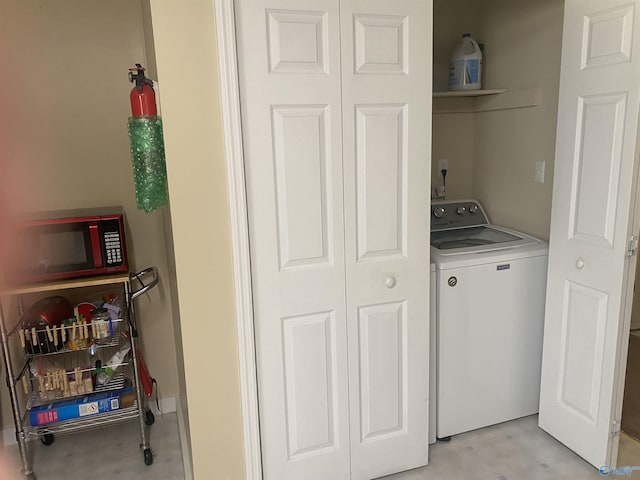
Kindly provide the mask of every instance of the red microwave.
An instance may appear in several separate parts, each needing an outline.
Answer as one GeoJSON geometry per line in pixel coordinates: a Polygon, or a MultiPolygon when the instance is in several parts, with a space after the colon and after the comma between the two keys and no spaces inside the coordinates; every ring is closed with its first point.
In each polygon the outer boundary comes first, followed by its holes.
{"type": "Polygon", "coordinates": [[[8,280],[17,283],[25,283],[67,279],[123,272],[128,272],[128,259],[124,231],[124,216],[122,207],[107,207],[95,209],[84,209],[31,213],[19,222],[13,236],[12,247],[13,253],[7,273],[8,280]]]}

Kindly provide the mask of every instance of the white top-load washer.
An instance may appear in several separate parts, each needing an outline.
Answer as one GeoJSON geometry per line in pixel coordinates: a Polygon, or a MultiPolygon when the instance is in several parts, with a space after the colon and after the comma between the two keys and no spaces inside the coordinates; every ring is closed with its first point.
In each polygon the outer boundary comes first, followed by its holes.
{"type": "Polygon", "coordinates": [[[487,216],[476,200],[433,202],[431,220],[431,260],[436,266],[436,303],[437,437],[443,439],[456,434],[536,413],[539,401],[548,247],[546,242],[513,230],[489,224],[487,216]]]}

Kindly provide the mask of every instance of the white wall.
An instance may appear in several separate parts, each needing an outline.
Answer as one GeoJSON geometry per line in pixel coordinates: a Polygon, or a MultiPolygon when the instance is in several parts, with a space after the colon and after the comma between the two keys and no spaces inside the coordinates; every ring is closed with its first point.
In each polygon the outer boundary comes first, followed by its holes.
{"type": "Polygon", "coordinates": [[[472,0],[434,0],[434,26],[433,39],[434,43],[433,60],[434,64],[433,81],[433,91],[446,91],[448,86],[449,62],[451,53],[459,42],[463,33],[472,33],[477,40],[481,41],[477,34],[480,24],[480,18],[482,6],[482,1],[472,0]]]}
{"type": "MultiPolygon", "coordinates": [[[[442,186],[442,176],[438,164],[440,159],[448,159],[446,199],[470,198],[472,194],[475,124],[474,114],[470,113],[444,113],[461,106],[471,107],[471,102],[464,99],[456,99],[453,104],[449,101],[435,98],[433,103],[432,146],[432,163],[431,188],[442,186]]],[[[478,31],[480,16],[480,2],[465,0],[434,0],[434,62],[433,81],[434,91],[448,91],[448,82],[449,60],[452,51],[459,41],[463,33],[474,33],[478,31]]]]}
{"type": "MultiPolygon", "coordinates": [[[[473,164],[475,153],[475,119],[473,113],[434,113],[432,129],[432,168],[431,179],[432,190],[443,185],[442,175],[439,166],[439,159],[448,159],[448,171],[446,177],[446,200],[471,198],[473,182],[473,164]]],[[[440,102],[436,100],[434,105],[440,102]]]]}
{"type": "Polygon", "coordinates": [[[244,466],[237,340],[235,326],[234,295],[229,215],[218,75],[214,5],[211,0],[192,0],[186,3],[169,0],[152,0],[151,10],[165,138],[174,243],[176,281],[180,310],[181,336],[188,407],[193,473],[195,479],[240,480],[244,478],[244,466]],[[195,78],[189,78],[188,73],[198,73],[195,78]]]}
{"type": "MultiPolygon", "coordinates": [[[[178,394],[178,380],[165,237],[165,227],[161,210],[148,215],[136,209],[126,121],[130,114],[127,69],[137,62],[146,63],[140,0],[78,0],[34,1],[4,0],[0,14],[0,43],[5,47],[0,77],[0,143],[2,147],[2,171],[0,175],[0,210],[42,210],[114,205],[124,205],[127,217],[127,239],[133,270],[153,265],[159,268],[161,280],[159,287],[135,302],[144,355],[151,373],[158,381],[160,397],[169,397],[178,394]]],[[[3,427],[13,426],[4,384],[0,390],[3,427]]]]}
{"type": "Polygon", "coordinates": [[[545,239],[549,236],[558,93],[564,0],[482,0],[480,35],[486,46],[486,83],[493,87],[513,90],[536,87],[541,89],[541,104],[535,107],[503,110],[475,114],[475,151],[473,171],[473,195],[486,207],[493,223],[505,225],[545,239]],[[539,160],[546,162],[545,184],[533,182],[535,162],[539,160]]]}
{"type": "Polygon", "coordinates": [[[479,0],[435,0],[434,8],[434,90],[445,91],[448,59],[461,33],[468,32],[485,45],[483,61],[484,73],[483,88],[504,88],[511,90],[539,88],[542,100],[540,106],[473,113],[473,101],[469,99],[434,99],[432,162],[432,187],[442,184],[437,160],[444,158],[449,159],[449,171],[447,175],[447,199],[475,197],[485,206],[493,222],[548,239],[551,203],[563,12],[563,0],[479,0]],[[546,162],[545,184],[533,182],[535,162],[539,160],[546,162]],[[465,113],[448,113],[457,110],[465,113]]]}
{"type": "MultiPolygon", "coordinates": [[[[177,290],[176,268],[174,251],[173,232],[170,209],[165,208],[162,212],[165,231],[168,264],[166,282],[170,286],[169,291],[171,300],[174,338],[174,344],[176,351],[176,366],[178,374],[179,401],[177,405],[178,411],[178,422],[180,430],[183,454],[183,463],[185,470],[185,478],[188,480],[193,476],[192,467],[190,425],[188,411],[188,395],[184,374],[185,368],[182,335],[182,328],[177,290]]],[[[150,0],[142,0],[142,17],[146,54],[148,75],[156,81],[156,95],[158,110],[161,115],[161,104],[160,85],[157,81],[158,77],[155,50],[155,45],[150,0]]]]}

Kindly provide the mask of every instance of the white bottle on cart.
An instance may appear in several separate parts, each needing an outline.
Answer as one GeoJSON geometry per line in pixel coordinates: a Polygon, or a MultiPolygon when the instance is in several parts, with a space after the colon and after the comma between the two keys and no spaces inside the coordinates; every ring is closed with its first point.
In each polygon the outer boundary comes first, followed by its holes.
{"type": "Polygon", "coordinates": [[[462,34],[462,40],[458,46],[453,51],[449,66],[449,80],[448,82],[449,90],[455,91],[464,90],[478,90],[482,88],[481,82],[482,74],[482,52],[477,42],[469,33],[462,34]]]}

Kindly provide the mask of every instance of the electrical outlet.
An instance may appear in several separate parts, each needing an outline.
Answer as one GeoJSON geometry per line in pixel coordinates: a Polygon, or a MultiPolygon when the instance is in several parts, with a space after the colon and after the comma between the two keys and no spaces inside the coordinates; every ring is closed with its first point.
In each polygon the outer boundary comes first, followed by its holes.
{"type": "Polygon", "coordinates": [[[439,171],[446,170],[448,170],[448,160],[446,159],[440,159],[439,162],[439,171]]]}
{"type": "Polygon", "coordinates": [[[547,162],[543,161],[536,161],[535,164],[534,177],[534,181],[540,183],[544,183],[545,163],[547,162]]]}

